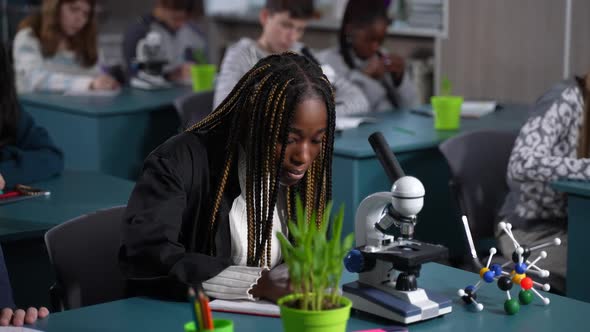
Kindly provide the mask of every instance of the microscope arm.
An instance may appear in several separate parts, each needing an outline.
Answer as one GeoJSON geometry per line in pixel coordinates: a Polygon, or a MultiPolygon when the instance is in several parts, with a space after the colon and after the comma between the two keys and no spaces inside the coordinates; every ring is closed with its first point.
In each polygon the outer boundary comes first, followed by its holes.
{"type": "Polygon", "coordinates": [[[393,236],[383,234],[375,228],[375,223],[381,219],[387,207],[391,204],[392,196],[392,192],[378,192],[366,197],[360,204],[357,210],[355,221],[355,238],[357,247],[365,246],[380,247],[383,241],[386,240],[393,241],[393,236]]]}

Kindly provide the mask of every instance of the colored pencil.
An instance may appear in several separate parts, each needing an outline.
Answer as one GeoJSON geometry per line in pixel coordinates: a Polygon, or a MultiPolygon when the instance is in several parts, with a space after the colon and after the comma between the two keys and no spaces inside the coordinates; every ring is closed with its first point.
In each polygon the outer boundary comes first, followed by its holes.
{"type": "Polygon", "coordinates": [[[203,319],[203,323],[204,329],[210,330],[214,330],[214,325],[213,321],[212,314],[209,304],[209,300],[207,296],[204,294],[202,290],[199,290],[198,296],[202,311],[203,319]]]}
{"type": "Polygon", "coordinates": [[[202,316],[199,301],[196,300],[196,294],[193,288],[189,286],[189,300],[191,307],[191,311],[193,314],[193,319],[195,323],[195,331],[200,331],[201,327],[204,327],[203,324],[201,316],[202,316]]]}

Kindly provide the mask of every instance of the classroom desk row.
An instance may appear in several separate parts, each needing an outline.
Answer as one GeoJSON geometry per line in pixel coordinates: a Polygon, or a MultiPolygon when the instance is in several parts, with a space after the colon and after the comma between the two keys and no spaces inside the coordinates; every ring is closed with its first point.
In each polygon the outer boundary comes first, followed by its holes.
{"type": "Polygon", "coordinates": [[[590,232],[590,182],[566,181],[558,181],[553,184],[554,189],[567,194],[568,232],[568,246],[566,292],[567,296],[584,301],[590,302],[590,285],[588,278],[590,271],[586,254],[588,251],[588,236],[590,232]]]}
{"type": "Polygon", "coordinates": [[[355,209],[365,197],[373,193],[390,190],[392,184],[388,179],[366,138],[375,131],[381,131],[407,175],[415,176],[424,184],[426,192],[423,209],[418,216],[418,223],[416,227],[416,238],[424,241],[443,244],[449,248],[452,256],[458,256],[464,253],[466,246],[456,205],[451,196],[448,185],[450,174],[446,161],[438,149],[438,145],[444,140],[461,133],[479,129],[492,129],[516,131],[524,124],[528,115],[528,108],[523,105],[506,105],[501,109],[478,119],[462,119],[460,129],[451,131],[440,131],[434,129],[432,117],[419,115],[409,111],[400,111],[376,114],[377,123],[363,124],[357,128],[343,131],[335,141],[333,167],[333,199],[335,207],[345,204],[345,223],[343,227],[344,234],[354,231],[354,215],[355,209]]]}
{"type": "MultiPolygon", "coordinates": [[[[437,131],[433,129],[432,119],[405,111],[377,115],[379,123],[362,125],[358,128],[345,131],[336,138],[334,156],[333,193],[336,206],[342,203],[346,206],[345,232],[354,231],[354,211],[362,199],[371,193],[389,190],[390,185],[366,138],[374,131],[382,131],[406,172],[421,179],[426,188],[425,206],[419,217],[416,235],[421,240],[443,244],[449,247],[452,253],[464,252],[465,245],[456,210],[448,189],[448,169],[437,147],[440,142],[461,132],[484,128],[500,128],[508,130],[517,130],[527,118],[526,106],[508,106],[481,119],[463,120],[459,131],[437,131]]],[[[55,225],[85,213],[115,205],[125,204],[133,185],[131,181],[87,171],[69,171],[59,178],[34,185],[52,190],[52,196],[47,199],[38,199],[0,207],[0,242],[13,244],[21,240],[35,240],[37,245],[43,246],[42,237],[45,231],[55,225]]],[[[568,295],[590,302],[590,288],[585,281],[587,268],[584,264],[584,235],[590,226],[583,222],[589,218],[590,210],[584,208],[590,198],[590,183],[556,183],[558,189],[571,192],[569,205],[570,225],[576,232],[570,233],[568,295]]],[[[74,100],[78,103],[86,104],[89,108],[82,107],[77,113],[70,109],[73,115],[85,113],[89,119],[107,117],[113,117],[113,121],[123,114],[134,114],[135,106],[123,107],[125,99],[138,107],[162,107],[154,102],[150,104],[148,95],[140,91],[129,91],[129,95],[115,102],[102,99],[74,100]],[[118,109],[102,108],[103,103],[119,104],[118,109]]],[[[141,161],[137,155],[117,160],[127,169],[138,168],[141,161]]],[[[64,96],[55,96],[38,101],[39,105],[53,99],[57,106],[64,96]]],[[[171,100],[176,92],[169,90],[167,98],[171,100]]],[[[39,116],[47,117],[39,106],[39,116]]],[[[126,137],[123,130],[117,134],[121,137],[126,137]]],[[[13,264],[19,265],[18,261],[12,258],[13,264]]],[[[29,102],[38,97],[29,96],[29,102]]]]}
{"type": "MultiPolygon", "coordinates": [[[[537,332],[550,331],[578,331],[583,330],[590,311],[590,304],[551,294],[547,294],[551,301],[550,306],[544,306],[537,297],[529,306],[521,306],[520,312],[513,316],[505,315],[503,306],[507,295],[494,284],[484,285],[478,293],[478,299],[486,306],[482,312],[475,312],[467,308],[456,294],[458,289],[474,283],[480,278],[475,274],[433,263],[424,264],[418,284],[425,288],[435,290],[453,300],[452,312],[442,317],[416,323],[409,326],[410,331],[416,332],[439,331],[533,331],[537,332]]],[[[132,298],[49,315],[46,319],[39,321],[33,326],[46,332],[69,331],[140,332],[173,331],[183,331],[183,324],[192,319],[188,303],[162,301],[145,298],[132,298]]],[[[214,313],[214,317],[234,320],[235,331],[281,331],[282,327],[280,318],[273,318],[223,313],[214,313]]],[[[347,331],[355,331],[392,325],[392,322],[360,313],[353,313],[347,325],[347,331]]],[[[343,282],[355,281],[356,276],[350,273],[344,273],[343,282]]],[[[517,291],[515,287],[512,291],[513,296],[517,296],[517,291]]]]}
{"type": "Polygon", "coordinates": [[[56,144],[64,151],[66,168],[70,169],[100,172],[124,178],[135,180],[139,173],[144,159],[153,149],[178,132],[181,123],[173,106],[174,99],[192,92],[191,87],[179,86],[168,89],[147,91],[125,87],[118,95],[106,97],[92,96],[69,96],[52,93],[31,93],[19,95],[19,99],[24,109],[32,115],[37,123],[47,129],[56,144]]]}
{"type": "Polygon", "coordinates": [[[47,197],[38,197],[13,203],[0,205],[0,241],[2,245],[8,270],[10,275],[16,303],[22,306],[49,306],[49,298],[48,289],[55,280],[54,273],[49,261],[44,241],[44,233],[51,228],[75,217],[98,210],[126,204],[134,183],[124,179],[89,171],[65,171],[61,176],[31,185],[50,191],[51,195],[47,197]]]}

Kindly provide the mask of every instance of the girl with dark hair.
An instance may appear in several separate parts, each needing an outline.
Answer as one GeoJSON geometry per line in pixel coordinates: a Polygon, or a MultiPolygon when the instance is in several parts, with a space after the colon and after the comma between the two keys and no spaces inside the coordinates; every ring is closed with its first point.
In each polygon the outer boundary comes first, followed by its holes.
{"type": "Polygon", "coordinates": [[[276,232],[287,233],[287,221],[294,217],[295,196],[300,195],[307,208],[321,213],[331,197],[331,176],[335,118],[334,96],[329,82],[318,65],[306,57],[290,53],[265,57],[247,72],[214,112],[185,132],[169,140],[150,154],[129,201],[123,224],[123,242],[120,252],[120,258],[134,295],[153,295],[185,299],[187,287],[201,285],[211,297],[229,299],[245,299],[264,298],[274,301],[289,291],[287,271],[281,263],[282,259],[276,232]]]}
{"type": "Polygon", "coordinates": [[[318,56],[321,62],[330,64],[337,75],[345,77],[361,89],[369,101],[371,111],[385,111],[394,109],[411,107],[419,104],[415,85],[406,71],[403,58],[394,54],[388,54],[382,47],[391,20],[387,16],[387,7],[384,0],[349,0],[345,10],[339,34],[339,47],[323,51],[318,56]]]}
{"type": "MultiPolygon", "coordinates": [[[[564,179],[584,181],[590,181],[590,72],[582,77],[573,77],[555,84],[539,98],[530,109],[529,118],[520,131],[510,156],[507,171],[508,185],[510,190],[499,213],[499,220],[511,223],[513,227],[512,233],[521,243],[534,244],[552,241],[556,237],[561,238],[561,245],[542,249],[549,255],[543,261],[543,267],[550,271],[549,280],[552,290],[564,294],[567,274],[568,228],[567,195],[553,188],[552,183],[564,179]]],[[[509,259],[514,249],[510,237],[502,232],[497,231],[498,248],[509,259]]]]}
{"type": "Polygon", "coordinates": [[[14,74],[8,51],[2,43],[0,47],[0,94],[0,191],[7,187],[12,187],[17,184],[25,184],[45,179],[59,174],[63,169],[63,154],[53,143],[45,129],[37,126],[29,114],[21,110],[17,97],[14,81],[14,74]]]}
{"type": "Polygon", "coordinates": [[[95,0],[43,0],[40,12],[27,17],[20,25],[19,30],[15,37],[13,50],[17,83],[19,93],[37,90],[58,91],[112,90],[119,87],[118,82],[108,75],[99,73],[97,62],[97,49],[95,13],[95,0]]]}

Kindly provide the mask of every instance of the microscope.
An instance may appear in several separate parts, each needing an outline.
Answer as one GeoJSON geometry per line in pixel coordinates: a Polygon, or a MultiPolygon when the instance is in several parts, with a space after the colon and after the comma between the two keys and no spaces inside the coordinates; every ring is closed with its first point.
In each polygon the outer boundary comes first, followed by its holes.
{"type": "Polygon", "coordinates": [[[381,133],[377,132],[369,136],[369,141],[393,186],[390,192],[378,192],[366,197],[358,207],[355,219],[355,238],[357,247],[349,252],[344,261],[345,267],[349,272],[358,273],[358,281],[343,285],[343,294],[352,300],[354,309],[376,315],[406,324],[428,319],[450,313],[452,309],[451,300],[434,292],[420,288],[417,281],[422,264],[444,258],[448,255],[448,249],[442,246],[430,244],[413,239],[414,231],[417,221],[417,215],[423,207],[425,190],[421,182],[416,177],[406,176],[381,133]]]}
{"type": "Polygon", "coordinates": [[[164,65],[167,63],[165,54],[165,50],[161,47],[162,41],[161,35],[157,32],[152,31],[147,34],[145,38],[141,39],[138,43],[136,49],[136,58],[134,63],[137,68],[137,72],[131,80],[130,83],[133,87],[146,90],[152,90],[172,87],[171,84],[164,78],[164,65]]]}

